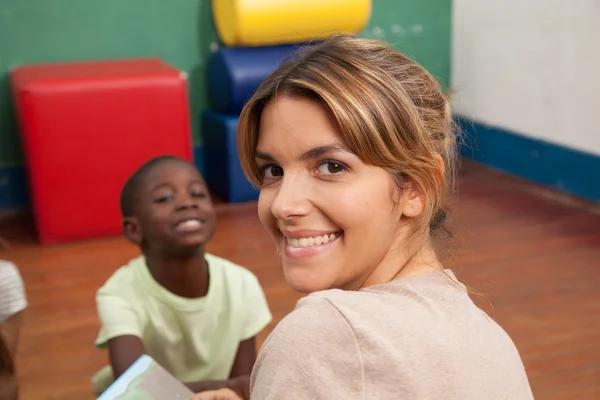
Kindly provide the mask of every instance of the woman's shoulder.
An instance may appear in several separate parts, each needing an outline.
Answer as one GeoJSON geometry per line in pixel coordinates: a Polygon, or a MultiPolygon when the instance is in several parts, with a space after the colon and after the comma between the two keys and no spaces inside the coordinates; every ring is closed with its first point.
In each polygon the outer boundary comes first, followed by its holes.
{"type": "Polygon", "coordinates": [[[347,291],[339,289],[332,289],[312,293],[299,300],[294,310],[283,319],[275,329],[272,336],[278,340],[294,342],[296,336],[319,339],[319,342],[339,340],[340,331],[346,340],[351,339],[360,345],[360,341],[368,336],[379,336],[391,331],[397,337],[407,336],[406,341],[419,340],[411,336],[425,325],[430,324],[434,325],[443,320],[449,324],[456,319],[459,308],[467,319],[474,313],[478,315],[480,311],[472,302],[464,290],[451,283],[443,276],[433,275],[400,280],[355,291],[347,291]],[[379,329],[372,329],[375,325],[379,329]]]}
{"type": "Polygon", "coordinates": [[[348,322],[339,308],[339,293],[332,291],[326,291],[317,293],[311,294],[299,300],[294,310],[281,320],[274,332],[279,330],[285,337],[289,333],[300,332],[304,335],[313,333],[318,335],[330,330],[337,331],[341,328],[351,329],[348,322]]]}
{"type": "Polygon", "coordinates": [[[305,353],[304,356],[308,356],[322,352],[328,353],[340,346],[346,346],[357,343],[354,331],[348,320],[340,310],[335,301],[328,297],[326,293],[320,293],[316,295],[309,295],[299,300],[294,310],[283,318],[273,330],[265,342],[263,348],[273,355],[281,354],[282,357],[292,349],[296,352],[305,353]]]}
{"type": "Polygon", "coordinates": [[[396,293],[383,292],[368,290],[350,291],[338,289],[330,289],[309,294],[297,302],[295,309],[282,320],[275,330],[281,331],[300,332],[304,335],[309,334],[313,331],[315,335],[321,335],[325,332],[332,331],[338,332],[343,329],[354,334],[356,329],[361,330],[356,322],[367,321],[372,317],[377,319],[382,313],[387,315],[385,309],[389,306],[396,308],[403,308],[400,303],[410,303],[410,299],[396,293]]]}
{"type": "Polygon", "coordinates": [[[280,322],[271,333],[260,350],[252,375],[252,397],[261,398],[293,399],[300,398],[324,398],[323,395],[337,394],[336,398],[362,398],[364,393],[364,382],[362,358],[356,337],[352,328],[333,302],[323,294],[307,296],[299,301],[295,309],[280,322]]]}
{"type": "Polygon", "coordinates": [[[403,279],[355,291],[349,291],[334,289],[312,293],[299,301],[294,311],[289,315],[283,327],[289,326],[290,331],[304,331],[314,329],[315,336],[328,331],[338,331],[342,328],[353,334],[357,339],[358,345],[362,347],[362,341],[366,340],[371,343],[384,339],[386,335],[392,335],[397,338],[402,338],[403,343],[419,342],[422,337],[413,333],[422,331],[425,326],[435,326],[443,322],[450,328],[468,321],[478,321],[480,325],[488,325],[487,319],[471,300],[465,290],[450,281],[446,277],[433,275],[403,279]]]}

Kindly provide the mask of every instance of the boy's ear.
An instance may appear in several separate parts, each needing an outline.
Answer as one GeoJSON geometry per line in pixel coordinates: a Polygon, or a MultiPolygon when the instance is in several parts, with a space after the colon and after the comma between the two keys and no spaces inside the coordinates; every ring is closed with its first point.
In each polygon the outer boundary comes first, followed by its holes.
{"type": "Polygon", "coordinates": [[[138,221],[135,217],[125,217],[122,222],[122,227],[124,236],[132,243],[136,245],[140,246],[142,242],[142,235],[141,228],[138,221]]]}

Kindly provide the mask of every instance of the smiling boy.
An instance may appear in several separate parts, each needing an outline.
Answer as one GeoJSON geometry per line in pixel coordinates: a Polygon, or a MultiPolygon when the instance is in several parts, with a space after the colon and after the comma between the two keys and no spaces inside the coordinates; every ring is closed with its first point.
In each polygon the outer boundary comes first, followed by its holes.
{"type": "Polygon", "coordinates": [[[149,355],[194,392],[225,387],[231,388],[244,398],[248,397],[249,376],[256,358],[255,337],[272,319],[260,283],[250,271],[229,261],[204,252],[215,231],[216,215],[205,182],[197,169],[185,160],[170,156],[163,156],[151,160],[136,171],[124,185],[121,195],[121,210],[123,218],[123,231],[126,238],[141,249],[142,255],[117,270],[98,292],[96,298],[101,328],[95,344],[100,348],[108,348],[110,364],[94,376],[93,381],[96,394],[101,393],[144,353],[149,355]]]}

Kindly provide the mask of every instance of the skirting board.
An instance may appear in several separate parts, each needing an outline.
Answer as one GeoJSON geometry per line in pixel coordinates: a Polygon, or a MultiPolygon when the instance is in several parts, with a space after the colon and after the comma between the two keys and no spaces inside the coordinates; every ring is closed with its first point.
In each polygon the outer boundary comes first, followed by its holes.
{"type": "Polygon", "coordinates": [[[600,204],[600,156],[583,152],[566,147],[521,135],[499,128],[486,125],[457,115],[455,119],[464,138],[460,153],[464,157],[550,188],[588,200],[600,204]]]}

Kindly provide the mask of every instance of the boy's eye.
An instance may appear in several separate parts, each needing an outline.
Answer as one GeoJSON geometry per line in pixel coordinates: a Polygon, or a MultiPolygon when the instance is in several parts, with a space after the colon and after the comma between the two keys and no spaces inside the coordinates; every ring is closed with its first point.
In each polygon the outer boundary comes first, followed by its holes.
{"type": "Polygon", "coordinates": [[[261,168],[261,172],[264,178],[268,179],[272,179],[278,177],[283,176],[283,169],[279,166],[271,164],[270,165],[266,165],[261,168]]]}
{"type": "Polygon", "coordinates": [[[154,201],[156,203],[165,203],[170,201],[173,197],[173,195],[163,195],[155,198],[154,201]]]}

